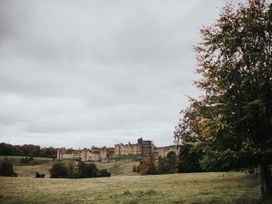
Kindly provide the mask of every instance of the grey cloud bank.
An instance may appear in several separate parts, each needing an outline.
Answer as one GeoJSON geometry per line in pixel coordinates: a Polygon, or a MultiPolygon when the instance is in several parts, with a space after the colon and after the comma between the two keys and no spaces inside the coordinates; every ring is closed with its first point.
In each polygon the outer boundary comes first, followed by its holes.
{"type": "Polygon", "coordinates": [[[134,141],[139,137],[154,140],[155,144],[160,146],[171,144],[173,140],[173,131],[179,117],[179,111],[187,106],[187,100],[186,95],[197,96],[198,92],[192,85],[192,81],[199,77],[193,72],[196,64],[192,46],[199,42],[199,30],[202,25],[209,25],[214,22],[226,1],[211,0],[205,1],[194,0],[190,1],[66,1],[40,1],[0,0],[0,141],[15,144],[35,143],[44,146],[89,147],[93,145],[101,146],[105,145],[110,146],[116,143],[134,141]]]}

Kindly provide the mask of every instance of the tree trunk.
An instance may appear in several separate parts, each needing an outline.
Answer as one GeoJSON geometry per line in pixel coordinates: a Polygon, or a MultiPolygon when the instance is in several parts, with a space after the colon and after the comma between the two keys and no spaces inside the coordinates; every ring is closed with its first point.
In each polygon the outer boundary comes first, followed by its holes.
{"type": "Polygon", "coordinates": [[[263,201],[264,204],[272,204],[272,176],[271,167],[268,162],[262,162],[260,166],[261,174],[261,190],[263,201]]]}

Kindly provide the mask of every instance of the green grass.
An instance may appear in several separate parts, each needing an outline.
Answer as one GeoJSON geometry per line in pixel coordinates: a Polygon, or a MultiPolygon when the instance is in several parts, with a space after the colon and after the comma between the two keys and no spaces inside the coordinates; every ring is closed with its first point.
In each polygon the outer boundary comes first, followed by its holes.
{"type": "Polygon", "coordinates": [[[17,173],[18,177],[33,177],[35,176],[35,172],[43,173],[46,174],[46,177],[49,177],[49,170],[51,167],[53,163],[53,159],[51,158],[38,157],[34,157],[34,160],[29,163],[30,164],[25,164],[21,162],[20,161],[21,158],[26,158],[23,156],[0,156],[0,161],[6,160],[12,164],[13,164],[15,172],[17,173]]]}
{"type": "MultiPolygon", "coordinates": [[[[14,165],[14,169],[15,171],[18,175],[18,177],[34,177],[35,173],[35,172],[44,173],[48,178],[49,176],[49,170],[54,162],[51,158],[35,157],[33,161],[29,164],[22,164],[20,161],[21,158],[26,158],[23,156],[0,156],[0,161],[5,159],[6,157],[8,161],[14,165]]],[[[107,163],[95,162],[96,166],[97,165],[98,169],[106,169],[110,171],[112,176],[123,176],[121,175],[129,176],[138,175],[138,174],[132,171],[134,165],[138,165],[140,163],[138,162],[117,162],[107,163]]],[[[71,162],[73,162],[69,160],[65,160],[66,163],[71,162]]]]}
{"type": "Polygon", "coordinates": [[[112,176],[129,176],[138,175],[138,173],[132,171],[134,165],[139,165],[139,162],[124,162],[106,163],[102,163],[99,162],[95,163],[99,169],[107,169],[111,172],[112,176]]]}
{"type": "MultiPolygon", "coordinates": [[[[14,164],[15,173],[19,174],[17,178],[0,177],[0,203],[83,203],[128,203],[132,204],[141,203],[204,203],[242,203],[260,203],[259,176],[245,174],[241,172],[215,173],[196,173],[148,176],[141,176],[134,172],[132,172],[133,166],[138,164],[137,162],[95,163],[99,169],[107,168],[113,175],[109,178],[71,179],[49,179],[49,170],[53,163],[52,159],[42,158],[34,158],[34,164],[24,165],[20,163],[20,157],[9,156],[7,160],[14,164]],[[35,172],[45,173],[47,178],[41,179],[34,178],[35,172]]],[[[0,157],[1,161],[6,157],[0,157]]]]}
{"type": "Polygon", "coordinates": [[[180,174],[166,175],[144,176],[118,176],[107,178],[73,179],[39,179],[23,177],[12,178],[0,177],[0,203],[93,203],[154,203],[224,203],[259,203],[260,194],[259,187],[259,177],[237,172],[231,172],[229,173],[198,173],[180,174]]]}

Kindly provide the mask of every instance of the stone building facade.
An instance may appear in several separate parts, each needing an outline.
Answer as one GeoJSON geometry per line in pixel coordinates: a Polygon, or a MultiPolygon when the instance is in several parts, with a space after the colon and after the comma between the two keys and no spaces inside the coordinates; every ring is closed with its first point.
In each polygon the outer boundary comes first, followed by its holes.
{"type": "Polygon", "coordinates": [[[152,154],[155,158],[164,157],[166,157],[169,152],[174,151],[178,156],[178,150],[176,146],[158,147],[158,148],[154,146],[152,141],[148,140],[144,140],[140,137],[135,145],[130,143],[126,144],[119,143],[121,144],[116,144],[114,148],[110,148],[104,147],[100,148],[94,147],[90,148],[92,149],[75,150],[69,153],[66,152],[65,149],[59,149],[57,152],[57,159],[72,159],[70,160],[80,159],[83,161],[100,161],[105,162],[109,160],[109,158],[113,158],[114,156],[125,155],[135,155],[148,156],[152,154]]]}
{"type": "Polygon", "coordinates": [[[80,159],[83,161],[104,161],[104,162],[108,160],[108,158],[114,154],[114,149],[112,148],[105,148],[107,147],[99,148],[93,147],[89,150],[88,149],[78,150],[74,150],[73,152],[69,153],[68,153],[63,149],[59,149],[57,152],[57,159],[68,159],[73,160],[80,159]]]}
{"type": "Polygon", "coordinates": [[[179,155],[180,148],[179,150],[178,146],[174,145],[170,145],[170,146],[163,147],[159,147],[154,149],[154,157],[157,158],[161,157],[163,158],[167,156],[170,152],[174,152],[177,155],[179,155]]]}
{"type": "Polygon", "coordinates": [[[146,156],[150,155],[153,151],[153,145],[152,141],[148,140],[144,140],[142,138],[138,139],[138,140],[136,144],[127,143],[129,144],[116,144],[114,149],[114,153],[115,157],[117,155],[141,155],[146,156]]]}

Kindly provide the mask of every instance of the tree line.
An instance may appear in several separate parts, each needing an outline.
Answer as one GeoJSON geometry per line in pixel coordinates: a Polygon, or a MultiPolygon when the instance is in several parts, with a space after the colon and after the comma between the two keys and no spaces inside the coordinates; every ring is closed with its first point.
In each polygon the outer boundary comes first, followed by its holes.
{"type": "Polygon", "coordinates": [[[50,178],[82,178],[101,177],[110,177],[111,173],[106,169],[98,169],[96,165],[93,163],[87,163],[80,161],[82,160],[77,160],[77,161],[70,163],[56,162],[54,163],[49,171],[50,173],[50,178]]]}
{"type": "Polygon", "coordinates": [[[19,145],[15,145],[4,143],[0,143],[0,155],[15,155],[22,156],[39,157],[43,157],[56,158],[57,150],[56,148],[50,147],[42,147],[42,148],[38,145],[29,144],[19,145]]]}
{"type": "Polygon", "coordinates": [[[152,154],[146,157],[141,161],[139,165],[133,167],[133,172],[136,172],[141,174],[142,175],[146,175],[165,174],[172,174],[178,172],[177,167],[178,162],[178,158],[175,152],[169,152],[165,158],[159,157],[157,161],[155,159],[153,155],[152,154]]]}

